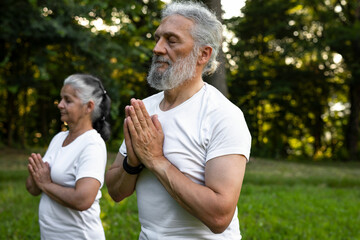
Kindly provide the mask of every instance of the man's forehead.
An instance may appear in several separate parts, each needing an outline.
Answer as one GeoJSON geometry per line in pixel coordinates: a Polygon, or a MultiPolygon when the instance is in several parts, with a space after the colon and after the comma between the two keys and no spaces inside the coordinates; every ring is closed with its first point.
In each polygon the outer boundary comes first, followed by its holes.
{"type": "Polygon", "coordinates": [[[160,33],[162,34],[166,32],[168,33],[172,32],[175,34],[178,32],[183,32],[185,31],[190,32],[194,24],[195,23],[191,20],[183,16],[179,15],[175,14],[177,15],[172,15],[167,17],[162,20],[160,24],[155,33],[160,33]]]}

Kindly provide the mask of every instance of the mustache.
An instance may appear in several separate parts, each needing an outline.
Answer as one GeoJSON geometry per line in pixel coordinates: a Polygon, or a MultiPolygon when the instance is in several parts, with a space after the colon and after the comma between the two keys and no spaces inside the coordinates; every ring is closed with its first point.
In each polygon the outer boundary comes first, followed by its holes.
{"type": "Polygon", "coordinates": [[[167,59],[167,58],[163,56],[153,55],[152,60],[152,64],[162,63],[166,63],[170,66],[174,63],[169,59],[167,59]]]}

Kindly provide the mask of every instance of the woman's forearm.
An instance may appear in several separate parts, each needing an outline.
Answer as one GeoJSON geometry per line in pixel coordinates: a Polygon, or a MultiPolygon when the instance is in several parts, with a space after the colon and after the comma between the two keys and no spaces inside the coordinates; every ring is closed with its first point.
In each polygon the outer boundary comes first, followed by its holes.
{"type": "Polygon", "coordinates": [[[97,194],[100,187],[100,182],[93,178],[87,177],[89,178],[83,178],[77,181],[75,187],[65,187],[52,182],[42,186],[42,191],[55,201],[64,206],[78,211],[82,211],[86,210],[91,207],[95,199],[97,194]]]}
{"type": "Polygon", "coordinates": [[[42,191],[41,190],[36,184],[31,175],[29,175],[26,181],[26,188],[28,192],[34,196],[36,196],[40,195],[42,191]]]}

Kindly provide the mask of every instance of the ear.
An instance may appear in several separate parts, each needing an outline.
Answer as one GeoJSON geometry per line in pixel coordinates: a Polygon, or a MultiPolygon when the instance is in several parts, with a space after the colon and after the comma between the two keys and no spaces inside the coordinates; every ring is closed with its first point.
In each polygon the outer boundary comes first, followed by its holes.
{"type": "Polygon", "coordinates": [[[91,113],[94,109],[95,105],[93,101],[94,100],[90,100],[86,105],[86,113],[91,113]]]}
{"type": "Polygon", "coordinates": [[[212,52],[212,48],[209,46],[205,46],[200,49],[200,52],[198,60],[198,64],[201,65],[205,65],[209,60],[211,56],[212,52]]]}

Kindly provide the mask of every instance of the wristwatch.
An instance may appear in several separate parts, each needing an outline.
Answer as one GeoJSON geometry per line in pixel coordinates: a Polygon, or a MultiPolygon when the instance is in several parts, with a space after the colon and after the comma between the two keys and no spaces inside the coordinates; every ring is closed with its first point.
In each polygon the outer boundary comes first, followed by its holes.
{"type": "Polygon", "coordinates": [[[136,167],[131,167],[133,166],[128,165],[127,161],[127,157],[126,155],[123,161],[123,169],[129,174],[134,175],[138,174],[143,170],[144,166],[145,165],[141,164],[140,165],[136,167]]]}

